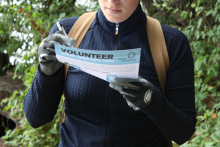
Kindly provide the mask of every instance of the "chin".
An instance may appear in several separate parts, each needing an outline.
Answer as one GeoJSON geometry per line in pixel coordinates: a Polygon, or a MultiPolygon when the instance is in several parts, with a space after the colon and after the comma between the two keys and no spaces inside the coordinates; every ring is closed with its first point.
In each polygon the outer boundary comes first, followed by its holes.
{"type": "Polygon", "coordinates": [[[117,18],[107,17],[107,20],[113,23],[120,23],[124,21],[124,20],[117,18]]]}

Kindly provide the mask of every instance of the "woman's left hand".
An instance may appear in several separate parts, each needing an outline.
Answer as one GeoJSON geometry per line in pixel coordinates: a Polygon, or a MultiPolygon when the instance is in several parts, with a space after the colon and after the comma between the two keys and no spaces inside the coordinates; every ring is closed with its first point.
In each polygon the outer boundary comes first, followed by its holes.
{"type": "Polygon", "coordinates": [[[116,78],[108,85],[112,88],[120,92],[126,100],[128,104],[128,106],[133,108],[135,110],[139,110],[144,109],[150,106],[150,105],[153,101],[155,97],[155,93],[156,91],[154,87],[150,82],[143,78],[139,76],[138,79],[120,78],[116,78]]]}

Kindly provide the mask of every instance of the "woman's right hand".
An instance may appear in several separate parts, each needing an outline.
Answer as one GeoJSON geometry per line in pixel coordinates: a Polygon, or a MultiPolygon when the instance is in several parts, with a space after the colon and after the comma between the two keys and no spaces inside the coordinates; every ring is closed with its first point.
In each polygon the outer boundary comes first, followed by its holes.
{"type": "Polygon", "coordinates": [[[75,40],[71,38],[70,38],[62,31],[58,31],[44,39],[41,44],[38,51],[38,57],[40,65],[40,71],[49,76],[54,74],[63,64],[58,61],[56,57],[54,44],[57,44],[66,46],[70,47],[75,45],[75,40]]]}

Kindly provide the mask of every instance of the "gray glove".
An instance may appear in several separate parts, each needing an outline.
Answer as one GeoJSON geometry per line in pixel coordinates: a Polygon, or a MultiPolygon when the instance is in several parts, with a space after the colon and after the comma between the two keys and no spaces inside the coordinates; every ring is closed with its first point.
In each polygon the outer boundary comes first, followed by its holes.
{"type": "Polygon", "coordinates": [[[55,49],[54,44],[64,45],[69,47],[75,45],[75,40],[71,38],[70,38],[62,31],[58,31],[44,39],[41,44],[39,48],[38,55],[38,57],[40,65],[40,71],[49,76],[55,73],[63,64],[58,61],[55,54],[55,49]]]}
{"type": "Polygon", "coordinates": [[[145,79],[141,77],[138,77],[138,79],[120,78],[115,78],[112,83],[109,84],[110,87],[120,92],[126,100],[128,104],[128,106],[133,108],[135,110],[140,110],[149,107],[155,98],[155,89],[153,85],[148,81],[145,79]]]}

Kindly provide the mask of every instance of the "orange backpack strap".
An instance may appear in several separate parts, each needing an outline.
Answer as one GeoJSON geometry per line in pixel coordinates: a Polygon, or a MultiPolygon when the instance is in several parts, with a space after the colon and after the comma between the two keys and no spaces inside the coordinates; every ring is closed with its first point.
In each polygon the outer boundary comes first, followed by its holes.
{"type": "MultiPolygon", "coordinates": [[[[71,29],[68,35],[69,37],[74,39],[76,42],[76,43],[74,47],[74,48],[78,48],[84,37],[91,25],[95,18],[97,12],[88,12],[90,13],[86,13],[81,16],[80,16],[71,29]]],[[[64,101],[66,97],[65,90],[66,81],[69,65],[65,64],[64,67],[65,76],[64,87],[64,101]]],[[[64,122],[65,120],[66,114],[64,114],[64,122]]]]}
{"type": "Polygon", "coordinates": [[[147,17],[147,21],[146,28],[149,42],[150,46],[151,52],[155,66],[159,80],[163,93],[165,94],[166,76],[166,74],[170,66],[170,64],[167,49],[165,41],[164,36],[161,25],[158,20],[155,19],[150,17],[147,17]]]}
{"type": "MultiPolygon", "coordinates": [[[[74,39],[76,42],[74,48],[78,48],[82,41],[84,37],[91,25],[95,18],[97,12],[88,12],[90,13],[86,13],[81,16],[80,16],[71,29],[68,35],[69,37],[74,39]]],[[[67,74],[69,66],[70,65],[65,64],[65,82],[66,80],[67,74]]],[[[65,95],[65,90],[64,93],[65,95]]]]}
{"type": "MultiPolygon", "coordinates": [[[[95,18],[97,12],[89,12],[84,14],[80,17],[78,19],[73,26],[70,31],[68,35],[69,37],[74,39],[76,42],[75,46],[74,47],[74,48],[78,48],[84,37],[91,25],[95,18]]],[[[64,70],[65,74],[65,82],[66,80],[66,79],[68,71],[69,65],[65,64],[64,70]]],[[[65,96],[65,87],[64,89],[64,98],[65,96]]]]}
{"type": "MultiPolygon", "coordinates": [[[[153,18],[147,16],[147,20],[146,29],[150,47],[151,52],[155,66],[160,84],[163,92],[165,94],[166,76],[166,74],[170,66],[169,58],[165,41],[164,36],[161,25],[159,21],[153,18]]],[[[172,140],[171,140],[167,138],[167,139],[169,143],[169,147],[173,147],[172,142],[172,140]]]]}

